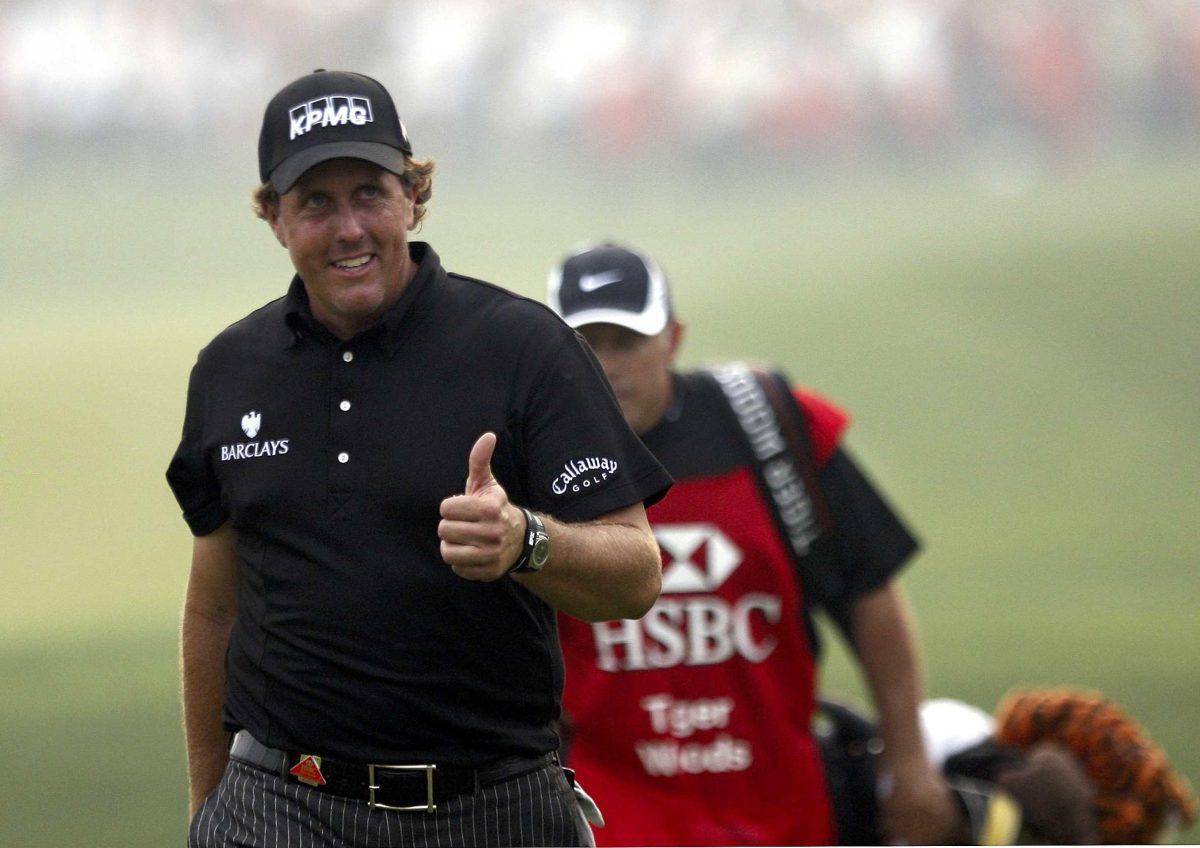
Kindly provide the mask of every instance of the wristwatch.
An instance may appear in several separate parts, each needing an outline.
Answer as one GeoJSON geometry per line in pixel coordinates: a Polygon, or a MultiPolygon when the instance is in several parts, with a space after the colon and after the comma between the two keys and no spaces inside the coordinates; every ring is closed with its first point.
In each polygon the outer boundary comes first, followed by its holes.
{"type": "Polygon", "coordinates": [[[543,523],[540,518],[527,508],[519,507],[526,517],[526,529],[523,550],[507,573],[531,573],[541,571],[546,565],[550,556],[550,539],[543,523]]]}

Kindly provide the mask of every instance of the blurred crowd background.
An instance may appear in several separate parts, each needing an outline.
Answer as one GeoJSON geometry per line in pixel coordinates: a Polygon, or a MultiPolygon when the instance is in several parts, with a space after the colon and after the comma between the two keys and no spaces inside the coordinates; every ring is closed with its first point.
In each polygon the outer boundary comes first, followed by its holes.
{"type": "Polygon", "coordinates": [[[355,56],[355,65],[384,79],[405,115],[419,115],[418,146],[466,154],[500,146],[621,157],[665,151],[706,164],[731,155],[787,157],[816,170],[869,156],[942,162],[947,157],[1053,160],[1107,149],[1189,144],[1200,126],[1200,5],[1194,0],[1055,0],[612,0],[574,4],[546,1],[443,0],[436,4],[387,0],[18,0],[0,5],[0,121],[8,163],[50,142],[118,145],[132,134],[150,134],[174,151],[187,144],[216,153],[256,132],[265,93],[307,70],[313,57],[355,56]]]}

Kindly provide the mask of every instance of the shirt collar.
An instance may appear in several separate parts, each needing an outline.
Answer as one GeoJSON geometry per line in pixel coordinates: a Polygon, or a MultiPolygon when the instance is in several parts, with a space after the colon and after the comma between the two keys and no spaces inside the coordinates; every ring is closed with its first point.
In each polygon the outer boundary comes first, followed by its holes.
{"type": "MultiPolygon", "coordinates": [[[[386,353],[390,356],[394,354],[402,340],[406,317],[435,279],[444,274],[439,257],[429,244],[422,242],[409,242],[410,257],[418,264],[416,272],[399,299],[374,325],[360,332],[350,341],[361,340],[376,335],[380,336],[386,353]]],[[[294,347],[305,335],[336,341],[335,336],[312,316],[308,297],[302,279],[297,274],[292,280],[285,298],[284,320],[289,331],[286,347],[294,347]]]]}

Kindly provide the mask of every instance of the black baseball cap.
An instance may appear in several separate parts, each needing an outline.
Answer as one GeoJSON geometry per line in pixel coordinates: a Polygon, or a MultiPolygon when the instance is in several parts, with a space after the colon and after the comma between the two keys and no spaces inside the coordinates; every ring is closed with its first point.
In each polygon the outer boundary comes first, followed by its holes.
{"type": "Polygon", "coordinates": [[[319,163],[336,158],[353,158],[366,160],[398,175],[405,171],[405,155],[412,156],[412,148],[389,93],[378,81],[358,73],[319,69],[286,85],[273,97],[266,108],[259,140],[259,175],[263,182],[269,181],[280,194],[286,193],[303,173],[319,163]]]}
{"type": "Polygon", "coordinates": [[[617,324],[644,335],[655,335],[664,329],[672,313],[666,279],[658,265],[649,257],[635,250],[611,243],[586,246],[572,254],[550,273],[548,281],[548,303],[572,328],[599,323],[617,324]]]}

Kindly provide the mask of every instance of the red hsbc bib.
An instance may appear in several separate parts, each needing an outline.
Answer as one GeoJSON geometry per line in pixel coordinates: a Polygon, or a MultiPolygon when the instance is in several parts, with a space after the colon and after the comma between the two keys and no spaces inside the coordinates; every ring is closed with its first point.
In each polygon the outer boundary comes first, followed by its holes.
{"type": "Polygon", "coordinates": [[[809,730],[815,687],[813,660],[801,616],[801,599],[792,564],[747,467],[720,475],[678,482],[666,498],[648,511],[663,553],[664,576],[662,597],[642,620],[588,624],[560,616],[561,641],[567,661],[566,709],[575,722],[570,763],[609,820],[595,835],[603,845],[829,844],[834,838],[819,756],[809,730]]]}

